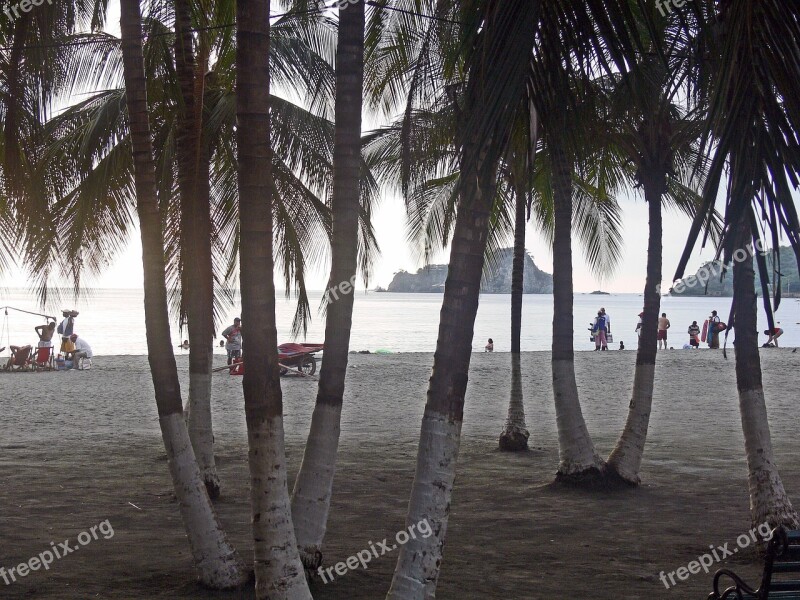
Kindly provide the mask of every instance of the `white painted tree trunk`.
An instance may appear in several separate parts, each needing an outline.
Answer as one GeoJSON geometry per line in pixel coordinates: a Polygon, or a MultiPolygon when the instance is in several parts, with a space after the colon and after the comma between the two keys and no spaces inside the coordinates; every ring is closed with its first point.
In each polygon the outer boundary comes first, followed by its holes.
{"type": "Polygon", "coordinates": [[[189,434],[201,474],[209,492],[214,497],[219,493],[220,483],[216,467],[214,455],[214,441],[211,408],[211,373],[189,373],[189,407],[188,426],[189,434]],[[212,490],[216,490],[216,494],[212,494],[212,490]]]}
{"type": "Polygon", "coordinates": [[[227,589],[239,586],[246,582],[247,575],[233,547],[229,544],[216,516],[198,467],[182,413],[174,413],[159,419],[175,492],[189,541],[200,582],[204,585],[213,589],[227,589]]]}
{"type": "Polygon", "coordinates": [[[748,477],[752,522],[754,527],[767,521],[774,526],[781,524],[798,529],[798,516],[787,495],[775,464],[763,388],[758,388],[739,392],[740,409],[748,468],[748,477]]]}
{"type": "Polygon", "coordinates": [[[608,460],[608,464],[615,469],[618,475],[628,482],[634,484],[640,483],[639,473],[648,432],[653,395],[655,364],[637,364],[635,370],[633,392],[625,428],[608,460]]]}
{"type": "Polygon", "coordinates": [[[434,598],[443,552],[460,439],[461,421],[452,422],[445,416],[432,411],[424,416],[422,426],[418,454],[416,476],[413,484],[406,524],[407,529],[426,520],[433,533],[427,538],[418,535],[400,548],[398,560],[387,600],[430,600],[434,598]]]}
{"type": "Polygon", "coordinates": [[[554,360],[552,364],[553,386],[555,398],[555,405],[559,443],[559,453],[560,457],[559,474],[564,475],[578,474],[593,468],[602,469],[603,461],[596,452],[583,417],[579,399],[574,370],[574,362],[570,360],[554,360]]]}
{"type": "Polygon", "coordinates": [[[284,432],[282,416],[272,416],[248,425],[248,431],[254,546],[254,564],[256,572],[256,599],[261,600],[312,600],[297,547],[293,524],[287,485],[287,475],[284,448],[284,432]]]}
{"type": "Polygon", "coordinates": [[[528,447],[529,432],[526,427],[521,376],[520,353],[512,352],[511,386],[507,420],[499,440],[500,449],[506,451],[525,451],[528,447]]]}
{"type": "Polygon", "coordinates": [[[313,412],[310,430],[301,467],[294,488],[291,501],[291,510],[299,551],[304,563],[311,568],[319,566],[322,544],[326,531],[334,478],[340,431],[342,405],[328,405],[317,402],[313,412]]]}

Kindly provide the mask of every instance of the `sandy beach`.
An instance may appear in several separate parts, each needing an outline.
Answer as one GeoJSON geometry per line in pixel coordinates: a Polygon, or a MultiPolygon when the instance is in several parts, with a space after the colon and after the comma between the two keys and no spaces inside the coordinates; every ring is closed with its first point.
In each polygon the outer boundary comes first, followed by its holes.
{"type": "MultiPolygon", "coordinates": [[[[518,456],[498,452],[496,440],[505,419],[509,390],[509,353],[473,355],[453,504],[437,597],[442,599],[705,598],[713,577],[702,572],[667,590],[658,575],[685,565],[713,546],[731,542],[750,528],[745,465],[732,353],[675,350],[659,353],[653,412],[640,489],[594,494],[551,488],[558,457],[548,352],[524,353],[522,358],[525,404],[532,451],[518,456]]],[[[97,539],[50,565],[6,585],[0,579],[0,598],[97,598],[251,598],[247,593],[211,593],[197,586],[165,462],[146,356],[96,357],[92,371],[0,375],[0,566],[10,568],[107,519],[113,527],[114,537],[97,539]]],[[[324,562],[333,564],[402,529],[415,463],[419,430],[432,354],[352,355],[343,416],[341,447],[324,562]]],[[[247,458],[241,379],[222,373],[214,379],[214,422],[223,496],[217,504],[218,515],[245,560],[250,558],[247,458]]],[[[584,414],[600,454],[608,455],[624,422],[632,383],[635,352],[577,353],[576,366],[584,414]]],[[[800,437],[797,433],[797,380],[800,352],[762,349],[768,407],[778,464],[790,496],[800,504],[800,437]]],[[[388,554],[327,584],[316,578],[312,590],[317,600],[382,599],[388,589],[397,554],[388,554]]],[[[313,381],[287,378],[283,386],[290,482],[301,458],[316,389],[313,381]]],[[[751,551],[743,551],[725,563],[751,579],[760,568],[751,551]]],[[[188,387],[186,357],[178,357],[185,395],[188,387]]]]}

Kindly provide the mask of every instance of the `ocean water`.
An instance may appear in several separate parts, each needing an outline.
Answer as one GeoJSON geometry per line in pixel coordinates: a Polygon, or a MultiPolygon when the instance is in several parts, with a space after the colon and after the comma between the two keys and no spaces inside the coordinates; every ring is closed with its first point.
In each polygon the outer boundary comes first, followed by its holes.
{"type": "MultiPolygon", "coordinates": [[[[375,351],[380,349],[395,352],[433,352],[435,348],[442,294],[406,294],[375,292],[357,292],[350,349],[375,351]]],[[[143,298],[143,291],[130,289],[96,289],[79,301],[48,306],[44,312],[60,318],[61,308],[74,308],[80,312],[74,330],[88,341],[96,355],[146,355],[143,298]]],[[[618,294],[606,295],[576,294],[574,302],[575,351],[595,349],[589,341],[588,326],[601,306],[610,314],[615,349],[622,340],[628,350],[636,350],[637,337],[634,331],[642,305],[642,296],[635,294],[618,294]]],[[[41,313],[33,296],[24,289],[0,289],[0,346],[34,344],[37,338],[32,328],[44,322],[44,318],[1,308],[7,306],[41,313]]],[[[686,330],[694,319],[701,323],[715,308],[723,321],[727,321],[731,302],[730,298],[708,297],[664,297],[661,310],[667,313],[672,325],[669,334],[669,345],[680,349],[688,339],[686,330]]],[[[493,338],[495,351],[510,351],[510,295],[481,295],[476,322],[473,349],[481,352],[488,338],[493,338]]],[[[521,343],[523,351],[549,351],[551,346],[553,300],[551,295],[525,295],[523,302],[523,323],[521,343]]],[[[780,339],[781,346],[800,347],[800,299],[784,299],[775,319],[786,332],[780,339]]],[[[279,295],[277,305],[278,342],[294,341],[290,334],[295,303],[279,295]]],[[[324,336],[324,320],[315,312],[322,292],[312,295],[313,320],[305,340],[322,343],[324,336]]],[[[171,339],[177,354],[189,352],[176,347],[187,337],[186,331],[180,332],[175,322],[171,339]]],[[[239,305],[231,308],[218,331],[228,325],[241,309],[239,305]]],[[[761,308],[759,330],[766,329],[766,318],[761,308]]],[[[224,354],[224,350],[215,345],[215,352],[224,354]]]]}

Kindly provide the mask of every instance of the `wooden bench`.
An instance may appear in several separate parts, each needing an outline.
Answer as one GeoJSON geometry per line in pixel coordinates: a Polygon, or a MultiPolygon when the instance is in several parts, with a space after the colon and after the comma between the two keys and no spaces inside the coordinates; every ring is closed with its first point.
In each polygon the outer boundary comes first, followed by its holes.
{"type": "Polygon", "coordinates": [[[759,588],[754,590],[733,572],[727,569],[721,569],[716,572],[713,581],[713,591],[707,600],[800,600],[800,531],[787,531],[783,526],[774,530],[767,547],[763,574],[759,588]],[[733,585],[720,591],[720,585],[722,577],[728,577],[733,581],[733,585]]]}

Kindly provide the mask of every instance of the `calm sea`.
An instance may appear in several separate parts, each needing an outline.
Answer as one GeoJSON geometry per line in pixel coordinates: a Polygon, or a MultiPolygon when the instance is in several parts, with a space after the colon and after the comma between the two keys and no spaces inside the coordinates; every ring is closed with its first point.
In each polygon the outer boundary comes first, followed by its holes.
{"type": "MultiPolygon", "coordinates": [[[[441,294],[359,293],[356,297],[351,349],[376,351],[380,349],[395,352],[434,352],[442,298],[441,294]]],[[[80,312],[75,329],[92,347],[95,354],[146,354],[143,301],[143,291],[127,289],[94,289],[88,297],[73,304],[62,303],[47,307],[46,313],[60,317],[61,308],[74,308],[80,312]]],[[[628,350],[635,350],[637,337],[634,331],[642,305],[642,297],[636,294],[614,294],[606,296],[576,294],[574,306],[575,350],[593,350],[587,327],[602,305],[611,317],[615,348],[623,340],[628,350]]],[[[669,345],[679,348],[687,341],[686,328],[696,319],[701,325],[712,309],[718,310],[723,321],[727,321],[731,300],[727,298],[667,298],[662,298],[662,309],[671,321],[669,345]]],[[[488,338],[493,338],[496,351],[510,351],[510,295],[481,295],[475,330],[474,349],[481,352],[488,338]]],[[[522,350],[527,351],[550,350],[553,300],[551,295],[525,295],[523,305],[522,350]]],[[[34,343],[37,338],[32,328],[44,322],[42,318],[9,310],[1,310],[0,345],[34,343]]],[[[776,318],[786,332],[780,340],[782,346],[800,346],[800,299],[784,299],[776,318]]],[[[0,304],[40,313],[34,298],[26,290],[0,289],[0,304]]],[[[292,341],[290,334],[294,303],[280,295],[277,306],[278,337],[280,342],[292,341]]],[[[324,320],[315,313],[306,340],[323,342],[324,320]]],[[[187,336],[186,332],[180,332],[176,323],[172,334],[177,353],[187,352],[176,347],[187,336]]],[[[232,308],[219,330],[239,315],[240,307],[232,308]]],[[[319,291],[311,302],[315,310],[321,296],[319,291]]],[[[760,315],[760,331],[766,328],[764,313],[760,315]]],[[[216,347],[215,352],[224,353],[223,349],[216,347]]]]}

